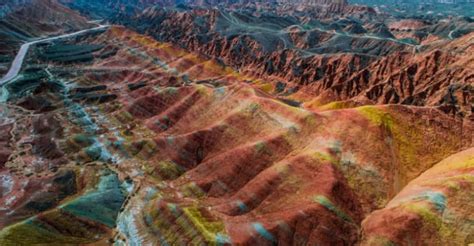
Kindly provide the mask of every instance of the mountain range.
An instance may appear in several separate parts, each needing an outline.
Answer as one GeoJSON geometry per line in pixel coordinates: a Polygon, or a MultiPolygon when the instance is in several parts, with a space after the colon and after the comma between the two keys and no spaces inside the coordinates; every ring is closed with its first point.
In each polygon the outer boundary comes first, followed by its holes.
{"type": "Polygon", "coordinates": [[[0,87],[0,245],[454,245],[474,244],[474,178],[474,21],[469,15],[452,13],[469,5],[399,1],[393,4],[342,0],[259,1],[233,0],[224,1],[202,0],[163,1],[155,0],[26,0],[22,1],[0,1],[0,74],[5,76],[0,87]]]}

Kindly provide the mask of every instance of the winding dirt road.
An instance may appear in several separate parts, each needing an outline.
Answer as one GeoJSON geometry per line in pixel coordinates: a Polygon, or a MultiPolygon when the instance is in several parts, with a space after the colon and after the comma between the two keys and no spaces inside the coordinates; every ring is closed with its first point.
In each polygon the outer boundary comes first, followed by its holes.
{"type": "Polygon", "coordinates": [[[49,41],[70,37],[78,35],[91,31],[104,29],[110,26],[108,25],[100,25],[100,26],[83,30],[68,34],[58,35],[60,36],[51,37],[26,43],[22,45],[20,49],[12,63],[8,72],[4,77],[0,79],[0,86],[4,85],[7,82],[17,77],[22,67],[23,62],[30,47],[32,45],[44,42],[49,41]]]}

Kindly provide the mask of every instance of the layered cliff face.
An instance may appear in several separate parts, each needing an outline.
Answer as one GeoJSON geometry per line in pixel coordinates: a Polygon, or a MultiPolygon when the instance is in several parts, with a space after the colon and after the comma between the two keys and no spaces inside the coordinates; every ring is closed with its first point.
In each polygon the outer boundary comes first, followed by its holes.
{"type": "MultiPolygon", "coordinates": [[[[429,242],[448,242],[455,231],[455,242],[470,242],[469,219],[463,217],[471,200],[455,192],[469,192],[471,180],[449,178],[469,173],[472,163],[467,161],[442,160],[473,145],[473,126],[433,108],[405,106],[370,106],[315,112],[266,92],[265,80],[243,74],[220,62],[185,50],[172,44],[160,42],[122,27],[113,27],[105,32],[91,33],[69,40],[36,47],[22,73],[22,78],[7,85],[9,110],[4,110],[5,118],[22,118],[6,125],[12,137],[6,149],[11,153],[1,170],[0,244],[37,244],[52,243],[73,244],[108,243],[127,244],[228,244],[247,245],[380,244],[422,240],[429,242]],[[416,184],[437,187],[427,181],[440,172],[450,184],[438,181],[453,190],[438,189],[426,195],[416,184]],[[420,228],[399,220],[389,223],[391,217],[404,218],[405,214],[428,230],[415,234],[420,228]],[[448,220],[438,218],[438,207],[444,210],[460,213],[448,220]],[[455,174],[441,172],[450,163],[456,163],[455,174]],[[406,198],[417,206],[399,205],[406,198]],[[428,231],[436,236],[428,238],[428,231]]],[[[463,160],[472,156],[469,151],[461,154],[463,160]]]]}
{"type": "MultiPolygon", "coordinates": [[[[470,34],[451,42],[447,41],[434,45],[430,49],[417,54],[409,53],[396,53],[375,61],[367,67],[353,74],[348,78],[334,78],[330,80],[322,80],[322,83],[315,83],[308,88],[309,94],[318,96],[312,98],[313,102],[328,102],[336,100],[342,100],[367,101],[378,104],[391,104],[396,103],[424,106],[435,106],[450,114],[468,118],[472,118],[473,72],[473,63],[471,57],[474,34],[470,34]]],[[[302,94],[308,94],[305,90],[302,94]]]]}
{"type": "Polygon", "coordinates": [[[201,53],[219,59],[246,74],[267,79],[279,94],[304,103],[309,107],[314,109],[331,107],[336,105],[324,105],[336,101],[341,101],[340,105],[383,104],[406,104],[422,106],[435,106],[455,115],[469,118],[472,113],[472,61],[469,57],[471,50],[473,23],[466,19],[454,19],[449,22],[442,20],[434,22],[390,20],[388,23],[380,22],[376,13],[365,12],[366,16],[355,19],[356,13],[345,13],[335,10],[330,12],[332,16],[340,16],[335,20],[329,19],[320,13],[313,17],[305,12],[295,12],[291,16],[272,11],[257,15],[252,9],[234,10],[191,10],[183,12],[151,7],[138,16],[130,18],[118,17],[116,21],[161,40],[172,42],[192,51],[201,53]],[[362,22],[370,16],[371,21],[362,22]],[[341,15],[348,15],[341,20],[341,15]]]}

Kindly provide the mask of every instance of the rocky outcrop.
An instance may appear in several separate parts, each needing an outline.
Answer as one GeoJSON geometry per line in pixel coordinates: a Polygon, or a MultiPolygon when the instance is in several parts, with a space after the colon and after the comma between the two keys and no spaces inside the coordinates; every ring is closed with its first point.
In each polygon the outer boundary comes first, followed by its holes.
{"type": "MultiPolygon", "coordinates": [[[[10,93],[7,102],[18,107],[17,117],[24,117],[15,123],[14,142],[25,148],[18,148],[0,175],[1,198],[0,213],[8,213],[0,226],[0,243],[43,243],[86,244],[108,242],[135,244],[158,242],[170,244],[236,244],[240,245],[307,244],[349,245],[372,242],[385,236],[384,242],[401,242],[415,234],[404,234],[406,230],[415,232],[421,223],[425,229],[416,240],[423,240],[440,225],[449,228],[430,240],[444,240],[445,233],[463,227],[456,236],[458,242],[467,239],[469,220],[458,220],[453,224],[431,223],[422,216],[429,213],[416,206],[417,216],[397,207],[409,196],[409,201],[424,202],[434,196],[434,208],[446,206],[438,202],[438,193],[422,193],[421,198],[412,199],[405,191],[421,185],[435,188],[433,172],[449,176],[439,184],[449,187],[464,185],[465,180],[447,185],[452,175],[443,170],[454,170],[460,175],[468,173],[470,167],[462,164],[437,169],[440,164],[432,166],[449,156],[472,146],[472,124],[448,116],[434,108],[399,105],[367,106],[315,112],[268,93],[265,82],[239,72],[217,60],[191,53],[173,44],[160,42],[122,27],[114,26],[109,31],[81,36],[64,44],[58,43],[37,47],[29,62],[41,71],[42,52],[73,50],[77,47],[96,47],[92,61],[77,60],[73,64],[49,59],[48,75],[32,80],[23,80],[40,71],[23,70],[24,79],[15,81],[6,88],[10,93]],[[49,102],[55,109],[32,108],[26,113],[23,99],[31,95],[49,102]],[[405,213],[409,213],[407,220],[386,224],[386,218],[406,218],[405,213]],[[386,209],[397,208],[394,213],[387,214],[386,209]],[[76,81],[72,86],[61,81],[76,81]],[[21,188],[26,179],[29,186],[21,188]],[[27,215],[37,215],[29,220],[27,215]]],[[[461,209],[472,199],[458,199],[453,187],[445,196],[456,200],[455,205],[446,205],[463,215],[469,212],[461,209]]],[[[284,85],[280,84],[279,91],[285,91],[284,85]]],[[[467,152],[461,154],[470,158],[471,153],[467,152]]]]}
{"type": "Polygon", "coordinates": [[[291,91],[279,92],[284,96],[299,91],[290,98],[306,102],[307,107],[314,108],[335,101],[344,101],[351,100],[355,104],[382,104],[393,103],[423,106],[435,106],[450,114],[469,118],[472,113],[470,99],[472,94],[470,60],[467,55],[472,34],[461,37],[458,41],[440,40],[420,47],[411,42],[396,39],[385,24],[374,22],[363,26],[354,21],[349,20],[323,23],[309,17],[299,18],[283,16],[271,12],[258,16],[248,11],[194,10],[179,12],[155,8],[151,8],[134,18],[120,18],[116,21],[153,36],[157,39],[178,44],[186,49],[213,57],[249,75],[265,78],[276,83],[284,82],[291,91]],[[450,44],[443,48],[439,43],[450,44]],[[453,47],[457,47],[461,52],[454,51],[453,47]]]}
{"type": "Polygon", "coordinates": [[[435,165],[409,184],[383,209],[376,211],[366,218],[362,224],[364,237],[362,245],[377,245],[387,243],[402,244],[431,244],[436,245],[449,244],[458,245],[469,244],[473,242],[473,226],[466,222],[472,219],[472,203],[468,201],[472,199],[473,183],[465,180],[466,175],[471,175],[474,169],[474,149],[472,148],[451,156],[435,165]]]}
{"type": "Polygon", "coordinates": [[[312,15],[286,4],[277,8],[252,4],[240,10],[195,8],[179,5],[176,9],[150,8],[138,16],[131,17],[138,8],[114,1],[121,10],[114,20],[140,31],[113,25],[105,31],[94,31],[32,47],[19,77],[2,87],[0,132],[0,245],[108,245],[314,245],[457,244],[470,244],[472,240],[472,218],[473,122],[466,119],[472,111],[472,33],[450,40],[440,37],[422,46],[396,39],[385,23],[366,19],[378,16],[370,14],[345,19],[340,11],[349,6],[321,1],[304,9],[333,9],[312,15]],[[274,10],[257,13],[251,9],[255,6],[274,10]]]}
{"type": "Polygon", "coordinates": [[[308,89],[312,95],[318,95],[315,100],[328,102],[336,100],[342,101],[352,99],[364,101],[368,100],[377,104],[388,104],[397,103],[424,106],[435,106],[450,114],[468,118],[472,116],[472,106],[470,102],[473,94],[472,81],[472,61],[468,58],[471,51],[469,44],[474,37],[474,35],[468,35],[444,47],[440,46],[418,54],[408,53],[396,53],[376,61],[347,78],[331,80],[332,84],[327,84],[324,79],[311,85],[308,89]]]}

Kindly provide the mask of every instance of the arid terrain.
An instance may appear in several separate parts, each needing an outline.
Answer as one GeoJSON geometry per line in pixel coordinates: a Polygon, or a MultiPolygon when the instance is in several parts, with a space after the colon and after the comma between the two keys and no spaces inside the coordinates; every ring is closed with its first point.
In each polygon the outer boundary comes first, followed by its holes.
{"type": "Polygon", "coordinates": [[[147,0],[18,0],[0,3],[0,74],[4,77],[0,91],[0,245],[351,245],[470,245],[474,242],[474,20],[469,16],[451,14],[459,5],[433,5],[429,11],[444,10],[421,15],[420,10],[409,12],[341,0],[260,1],[232,0],[225,1],[203,0],[170,1],[147,0]],[[20,68],[17,73],[10,72],[15,65],[20,68]]]}

